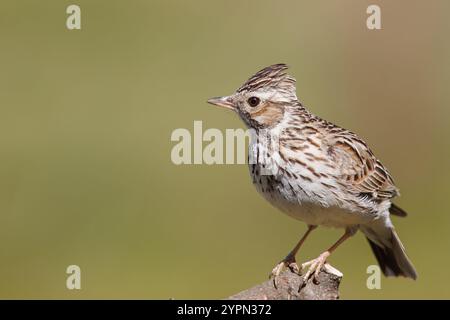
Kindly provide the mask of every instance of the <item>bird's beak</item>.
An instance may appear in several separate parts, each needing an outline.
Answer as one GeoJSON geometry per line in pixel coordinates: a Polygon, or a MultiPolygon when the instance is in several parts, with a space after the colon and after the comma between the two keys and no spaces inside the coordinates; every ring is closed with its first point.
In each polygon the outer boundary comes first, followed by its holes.
{"type": "Polygon", "coordinates": [[[235,110],[235,107],[231,97],[227,96],[223,97],[217,97],[209,99],[207,102],[213,105],[220,106],[218,107],[223,107],[228,109],[235,110]]]}

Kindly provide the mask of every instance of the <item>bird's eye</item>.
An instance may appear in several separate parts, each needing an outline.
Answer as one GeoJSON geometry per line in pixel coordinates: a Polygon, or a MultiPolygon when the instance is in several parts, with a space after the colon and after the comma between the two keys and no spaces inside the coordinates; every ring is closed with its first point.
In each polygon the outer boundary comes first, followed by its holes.
{"type": "Polygon", "coordinates": [[[255,107],[259,105],[260,101],[261,100],[257,97],[250,97],[247,101],[248,103],[251,107],[255,107]]]}

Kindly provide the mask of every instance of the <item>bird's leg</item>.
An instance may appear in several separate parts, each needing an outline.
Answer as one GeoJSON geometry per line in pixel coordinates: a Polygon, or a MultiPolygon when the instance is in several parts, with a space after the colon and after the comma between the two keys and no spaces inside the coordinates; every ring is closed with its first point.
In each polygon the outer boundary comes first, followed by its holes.
{"type": "Polygon", "coordinates": [[[293,249],[289,253],[280,263],[275,266],[270,275],[270,278],[273,278],[275,288],[277,288],[277,278],[282,271],[285,267],[289,267],[293,272],[298,273],[300,272],[298,265],[297,265],[295,257],[300,248],[312,230],[314,230],[318,226],[308,225],[308,229],[293,249]]]}
{"type": "Polygon", "coordinates": [[[301,267],[302,270],[309,266],[307,273],[303,277],[304,283],[306,283],[310,276],[314,274],[314,279],[317,284],[318,282],[318,276],[320,272],[326,263],[327,259],[335,249],[347,239],[356,233],[353,229],[347,228],[343,236],[334,244],[327,250],[321,254],[320,254],[318,258],[314,259],[302,264],[301,267]]]}

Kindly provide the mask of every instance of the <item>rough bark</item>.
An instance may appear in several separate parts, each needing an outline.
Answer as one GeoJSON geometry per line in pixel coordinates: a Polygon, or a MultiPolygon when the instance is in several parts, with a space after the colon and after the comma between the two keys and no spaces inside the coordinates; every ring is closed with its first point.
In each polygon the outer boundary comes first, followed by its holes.
{"type": "Polygon", "coordinates": [[[311,279],[304,284],[302,277],[292,271],[287,270],[280,274],[277,280],[278,288],[274,288],[273,280],[268,280],[260,284],[231,296],[226,299],[233,300],[335,300],[339,298],[339,285],[343,276],[341,272],[329,265],[318,275],[319,283],[317,284],[311,279]]]}

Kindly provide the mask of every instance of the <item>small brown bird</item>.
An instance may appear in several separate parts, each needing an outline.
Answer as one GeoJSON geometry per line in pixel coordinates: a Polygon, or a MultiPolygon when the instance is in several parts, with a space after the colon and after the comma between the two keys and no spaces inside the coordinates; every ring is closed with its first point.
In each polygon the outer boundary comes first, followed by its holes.
{"type": "Polygon", "coordinates": [[[312,276],[317,280],[317,276],[331,254],[340,244],[360,230],[365,234],[383,272],[387,276],[403,276],[416,279],[417,274],[407,255],[390,219],[390,215],[405,217],[407,213],[392,203],[392,199],[399,194],[390,174],[368,147],[364,141],[355,134],[314,115],[303,106],[296,96],[295,79],[286,73],[287,65],[277,64],[265,68],[247,80],[233,95],[209,99],[208,103],[234,110],[254,133],[249,148],[249,167],[252,180],[260,194],[273,205],[293,218],[303,221],[308,225],[307,231],[293,249],[272,271],[275,287],[277,277],[286,266],[300,274],[300,270],[310,267],[303,277],[305,281],[312,276]],[[345,228],[345,233],[337,242],[315,259],[305,263],[298,267],[295,256],[307,237],[318,226],[345,228]]]}

